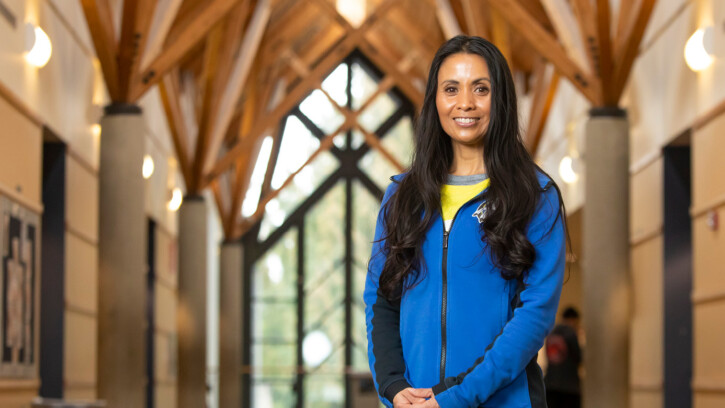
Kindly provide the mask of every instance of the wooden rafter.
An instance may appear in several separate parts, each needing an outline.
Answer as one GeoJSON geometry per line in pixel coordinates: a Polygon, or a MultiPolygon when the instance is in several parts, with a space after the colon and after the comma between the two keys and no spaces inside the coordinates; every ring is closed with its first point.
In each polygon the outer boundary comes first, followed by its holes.
{"type": "Polygon", "coordinates": [[[206,174],[213,164],[213,160],[217,158],[223,137],[227,130],[235,111],[251,68],[257,54],[271,11],[271,4],[269,0],[258,0],[251,20],[248,26],[240,49],[224,91],[219,102],[219,106],[211,132],[211,138],[209,151],[205,153],[202,165],[203,174],[206,174]]]}
{"type": "Polygon", "coordinates": [[[602,60],[599,37],[599,33],[597,29],[597,21],[594,8],[589,0],[572,0],[572,6],[582,38],[582,40],[592,73],[598,80],[592,84],[595,88],[597,105],[601,105],[604,99],[603,94],[602,84],[610,82],[602,79],[602,68],[600,63],[602,60]]]}
{"type": "Polygon", "coordinates": [[[198,193],[203,171],[203,163],[209,144],[211,123],[213,119],[215,101],[214,86],[217,76],[218,62],[222,40],[223,30],[223,26],[217,25],[207,37],[203,58],[201,93],[202,99],[198,125],[196,147],[192,167],[192,182],[188,187],[191,192],[198,193]]]}
{"type": "Polygon", "coordinates": [[[120,100],[120,95],[115,33],[112,15],[109,0],[81,0],[81,4],[89,27],[97,56],[99,60],[104,79],[110,96],[112,100],[120,100]]]}
{"type": "Polygon", "coordinates": [[[145,49],[140,58],[141,64],[140,69],[145,70],[152,58],[157,56],[161,49],[183,0],[159,0],[154,14],[145,49]]]}
{"type": "Polygon", "coordinates": [[[342,39],[310,70],[310,75],[295,85],[280,103],[261,120],[257,121],[249,134],[242,136],[239,142],[234,146],[221,158],[217,162],[207,176],[206,180],[209,181],[215,178],[223,172],[247,149],[251,147],[250,143],[276,123],[306,95],[313,90],[319,87],[324,77],[348,54],[359,44],[364,33],[374,26],[382,14],[383,14],[400,0],[384,0],[364,22],[360,27],[345,32],[342,39]]]}
{"type": "Polygon", "coordinates": [[[186,187],[192,184],[192,175],[188,144],[188,131],[179,102],[180,99],[178,87],[179,82],[178,75],[178,70],[174,70],[167,75],[163,79],[159,84],[159,88],[162,102],[179,164],[186,187]]]}
{"type": "Polygon", "coordinates": [[[449,1],[450,0],[435,0],[436,12],[441,28],[447,40],[463,33],[461,29],[458,21],[449,1]]]}
{"type": "MultiPolygon", "coordinates": [[[[266,133],[261,133],[251,142],[251,147],[238,158],[235,170],[235,179],[232,191],[232,204],[230,209],[229,220],[230,224],[229,229],[230,233],[233,232],[235,226],[240,216],[244,197],[249,185],[256,162],[260,148],[266,133]]],[[[268,102],[272,97],[274,89],[274,79],[277,71],[267,72],[264,77],[266,86],[260,90],[260,83],[251,84],[252,92],[252,97],[246,100],[246,116],[254,118],[262,116],[266,114],[268,102]]],[[[253,120],[242,121],[239,134],[247,133],[253,125],[253,120]]],[[[271,134],[278,134],[276,130],[271,134]]]]}
{"type": "Polygon", "coordinates": [[[535,157],[543,133],[558,85],[559,79],[559,74],[553,69],[548,79],[546,73],[547,69],[545,61],[541,60],[537,62],[534,73],[536,82],[534,86],[533,97],[529,119],[528,128],[525,139],[527,148],[532,156],[535,157]]]}
{"type": "Polygon", "coordinates": [[[123,10],[120,39],[118,49],[118,58],[119,90],[120,96],[123,101],[129,101],[131,96],[130,93],[131,84],[137,80],[138,72],[141,56],[144,52],[148,37],[156,2],[149,0],[125,0],[123,4],[123,10]]]}
{"type": "Polygon", "coordinates": [[[640,4],[635,17],[628,27],[624,32],[623,39],[624,43],[615,56],[614,65],[614,71],[612,84],[613,90],[610,96],[612,98],[604,102],[615,107],[618,103],[627,81],[633,64],[638,52],[639,46],[645,31],[656,2],[656,0],[641,0],[640,4]]]}
{"type": "Polygon", "coordinates": [[[593,78],[568,57],[564,49],[550,33],[515,0],[489,0],[489,4],[517,30],[537,51],[554,65],[561,75],[565,77],[592,103],[596,103],[596,94],[592,85],[593,78]]]}
{"type": "Polygon", "coordinates": [[[219,21],[223,19],[240,0],[213,0],[202,2],[185,18],[181,18],[180,27],[176,30],[179,34],[174,34],[171,40],[163,50],[139,76],[139,81],[135,83],[132,91],[131,100],[135,101],[152,86],[160,81],[162,77],[180,61],[186,53],[199,43],[219,21]]]}
{"type": "MultiPolygon", "coordinates": [[[[597,0],[597,27],[599,46],[599,67],[601,83],[610,84],[613,78],[612,76],[613,68],[611,36],[609,0],[597,0]]],[[[608,101],[614,99],[614,95],[609,95],[613,87],[608,86],[601,89],[602,98],[608,101]]]]}
{"type": "Polygon", "coordinates": [[[620,1],[617,22],[613,43],[613,54],[616,55],[621,48],[630,22],[637,16],[632,16],[632,8],[640,1],[620,1]]]}
{"type": "Polygon", "coordinates": [[[485,1],[471,0],[461,0],[467,27],[468,27],[468,34],[485,38],[489,38],[489,28],[485,17],[488,15],[488,11],[483,9],[486,5],[485,1]]]}
{"type": "Polygon", "coordinates": [[[508,62],[509,62],[510,67],[513,67],[513,54],[511,44],[511,30],[508,22],[501,17],[496,9],[490,9],[491,23],[492,39],[508,62]]]}

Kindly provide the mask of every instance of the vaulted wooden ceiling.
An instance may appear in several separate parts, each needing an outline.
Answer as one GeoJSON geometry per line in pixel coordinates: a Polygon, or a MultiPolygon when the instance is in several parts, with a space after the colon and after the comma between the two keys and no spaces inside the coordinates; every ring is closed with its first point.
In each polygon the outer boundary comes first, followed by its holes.
{"type": "MultiPolygon", "coordinates": [[[[396,87],[419,108],[429,65],[437,48],[448,38],[459,33],[487,37],[501,49],[524,89],[518,91],[532,95],[532,105],[526,142],[532,154],[536,151],[560,77],[570,81],[594,106],[617,106],[656,0],[619,1],[616,17],[608,0],[364,0],[368,17],[356,28],[337,12],[336,0],[81,0],[110,97],[114,103],[134,103],[153,86],[159,86],[182,175],[189,194],[212,188],[228,239],[236,238],[261,217],[263,205],[282,190],[263,192],[258,211],[250,219],[242,219],[240,209],[263,136],[273,134],[280,121],[352,51],[359,50],[385,74],[377,93],[396,87]]],[[[394,161],[372,135],[366,135],[366,142],[394,161]]],[[[347,119],[339,131],[354,127],[354,113],[343,111],[347,119]]],[[[330,148],[332,135],[319,149],[330,148]]]]}

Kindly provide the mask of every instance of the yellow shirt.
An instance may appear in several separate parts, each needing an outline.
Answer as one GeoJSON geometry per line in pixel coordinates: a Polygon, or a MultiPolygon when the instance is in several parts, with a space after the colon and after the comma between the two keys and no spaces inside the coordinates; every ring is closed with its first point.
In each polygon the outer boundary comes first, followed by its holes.
{"type": "Polygon", "coordinates": [[[490,181],[487,177],[485,180],[471,185],[459,185],[443,184],[441,191],[441,196],[442,214],[446,230],[450,230],[450,226],[456,213],[460,208],[464,204],[480,193],[488,187],[490,181]]]}

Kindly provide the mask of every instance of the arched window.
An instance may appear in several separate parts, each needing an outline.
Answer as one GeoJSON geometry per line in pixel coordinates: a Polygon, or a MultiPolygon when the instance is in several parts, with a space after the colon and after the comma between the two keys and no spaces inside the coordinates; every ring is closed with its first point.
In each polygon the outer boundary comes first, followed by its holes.
{"type": "Polygon", "coordinates": [[[346,376],[359,372],[368,373],[366,329],[362,296],[378,208],[389,177],[408,165],[412,151],[414,106],[397,90],[381,83],[382,74],[358,52],[345,59],[322,83],[321,89],[313,91],[283,120],[277,142],[261,149],[270,157],[273,172],[268,185],[276,190],[314,154],[313,158],[275,198],[267,203],[262,220],[244,236],[245,320],[244,391],[250,407],[344,407],[351,394],[346,376]],[[332,145],[327,150],[318,148],[333,133],[332,145]],[[350,127],[344,111],[357,122],[350,127]]]}

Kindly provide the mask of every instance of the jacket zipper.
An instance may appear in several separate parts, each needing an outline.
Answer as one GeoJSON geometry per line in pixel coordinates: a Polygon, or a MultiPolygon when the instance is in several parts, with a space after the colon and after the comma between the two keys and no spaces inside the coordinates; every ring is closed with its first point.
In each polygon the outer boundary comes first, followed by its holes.
{"type": "Polygon", "coordinates": [[[446,329],[447,311],[447,266],[448,244],[448,239],[454,223],[457,216],[463,207],[470,203],[479,199],[483,192],[482,192],[477,195],[459,207],[451,221],[448,231],[445,228],[445,221],[442,220],[444,229],[443,240],[442,267],[442,297],[441,320],[441,352],[440,375],[440,382],[443,383],[445,378],[446,351],[447,345],[446,329]]]}

